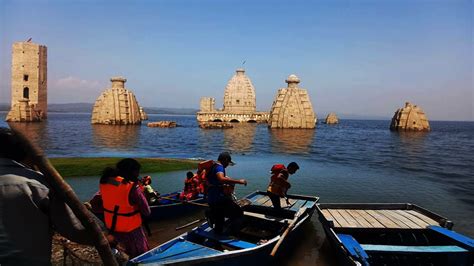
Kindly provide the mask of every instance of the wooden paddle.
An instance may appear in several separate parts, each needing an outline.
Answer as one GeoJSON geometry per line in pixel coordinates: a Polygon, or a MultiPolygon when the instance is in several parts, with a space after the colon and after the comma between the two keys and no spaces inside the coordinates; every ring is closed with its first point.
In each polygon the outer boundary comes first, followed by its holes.
{"type": "Polygon", "coordinates": [[[294,227],[298,221],[300,216],[304,214],[305,213],[307,208],[305,207],[304,207],[300,209],[299,210],[295,215],[294,218],[282,235],[279,240],[276,244],[272,250],[271,254],[270,254],[272,257],[275,256],[275,255],[279,248],[282,242],[283,242],[287,235],[294,227]]]}
{"type": "Polygon", "coordinates": [[[195,224],[206,220],[206,218],[202,218],[197,220],[196,220],[181,226],[175,228],[176,231],[190,226],[195,224]]]}
{"type": "Polygon", "coordinates": [[[188,204],[204,207],[209,207],[209,205],[208,204],[200,203],[189,201],[185,201],[165,196],[161,196],[158,198],[161,198],[177,202],[180,202],[184,204],[188,204]]]}
{"type": "Polygon", "coordinates": [[[101,258],[104,265],[118,265],[111,250],[109,243],[101,229],[83,203],[78,198],[70,186],[66,183],[62,177],[43,154],[41,150],[33,143],[28,140],[22,133],[12,127],[12,130],[18,138],[20,142],[27,150],[32,163],[43,175],[46,181],[51,187],[55,194],[68,205],[84,227],[89,235],[91,235],[94,241],[94,244],[101,258]]]}

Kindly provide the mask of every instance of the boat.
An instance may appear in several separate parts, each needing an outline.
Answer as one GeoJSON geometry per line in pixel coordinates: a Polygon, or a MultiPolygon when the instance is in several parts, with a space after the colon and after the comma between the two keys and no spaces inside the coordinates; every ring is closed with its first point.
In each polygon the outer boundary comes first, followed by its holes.
{"type": "Polygon", "coordinates": [[[452,231],[453,223],[447,219],[437,214],[413,204],[405,203],[370,204],[330,203],[326,204],[317,204],[318,214],[329,242],[337,252],[340,265],[468,265],[472,266],[474,262],[474,240],[468,237],[452,231]]]}
{"type": "Polygon", "coordinates": [[[151,213],[147,218],[149,220],[158,220],[166,218],[175,217],[187,213],[194,211],[205,206],[206,200],[203,195],[204,194],[199,194],[195,199],[188,201],[184,201],[180,200],[179,196],[182,191],[176,191],[176,192],[160,195],[156,204],[150,205],[151,213]]]}
{"type": "MultiPolygon", "coordinates": [[[[241,226],[237,232],[232,234],[216,234],[206,221],[189,231],[131,260],[128,264],[135,265],[242,265],[248,264],[253,265],[257,261],[261,264],[271,260],[271,253],[277,242],[281,242],[285,245],[294,240],[300,231],[302,224],[309,221],[316,208],[318,197],[298,195],[288,195],[289,204],[282,198],[282,211],[275,211],[266,192],[256,191],[239,200],[241,204],[244,215],[241,226]]],[[[229,224],[227,219],[224,228],[229,224]]]]}

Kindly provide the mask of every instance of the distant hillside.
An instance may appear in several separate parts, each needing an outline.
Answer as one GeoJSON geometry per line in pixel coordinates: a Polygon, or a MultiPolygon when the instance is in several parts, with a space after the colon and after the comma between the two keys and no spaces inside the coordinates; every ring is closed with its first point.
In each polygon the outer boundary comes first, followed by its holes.
{"type": "MultiPolygon", "coordinates": [[[[66,113],[70,112],[79,113],[91,113],[93,108],[93,103],[69,103],[65,104],[48,104],[48,112],[59,112],[66,113]]],[[[144,107],[145,112],[148,114],[164,114],[187,115],[193,115],[199,110],[190,108],[170,108],[148,107],[144,107]]],[[[10,104],[0,103],[0,111],[10,111],[10,104]]]]}

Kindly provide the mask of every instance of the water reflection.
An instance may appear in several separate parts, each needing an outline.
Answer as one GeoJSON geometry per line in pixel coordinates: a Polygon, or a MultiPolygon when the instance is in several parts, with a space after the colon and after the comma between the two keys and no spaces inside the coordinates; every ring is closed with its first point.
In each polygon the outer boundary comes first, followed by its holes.
{"type": "Polygon", "coordinates": [[[409,155],[414,155],[418,154],[423,151],[424,147],[425,140],[429,133],[430,132],[392,132],[394,138],[399,142],[397,146],[400,150],[402,152],[409,155]]]}
{"type": "Polygon", "coordinates": [[[269,129],[271,137],[271,142],[272,152],[285,153],[308,153],[311,145],[313,141],[315,130],[311,129],[269,129]]]}
{"type": "Polygon", "coordinates": [[[94,146],[98,147],[119,148],[128,148],[136,146],[140,137],[140,126],[132,125],[92,125],[93,141],[94,146]]]}
{"type": "Polygon", "coordinates": [[[49,145],[50,141],[49,139],[49,135],[47,131],[48,127],[47,125],[47,121],[42,122],[13,122],[7,124],[14,130],[20,132],[31,141],[38,145],[43,149],[46,149],[49,145]]]}
{"type": "Polygon", "coordinates": [[[256,130],[257,125],[255,124],[244,123],[240,124],[235,123],[233,128],[224,130],[224,145],[230,150],[234,152],[247,152],[251,150],[256,130]]]}

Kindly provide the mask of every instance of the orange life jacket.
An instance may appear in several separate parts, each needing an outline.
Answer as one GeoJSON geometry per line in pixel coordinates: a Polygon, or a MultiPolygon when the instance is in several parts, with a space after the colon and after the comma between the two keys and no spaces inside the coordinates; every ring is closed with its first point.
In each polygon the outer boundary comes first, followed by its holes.
{"type": "Polygon", "coordinates": [[[286,167],[282,164],[276,164],[272,166],[271,171],[272,174],[270,182],[268,187],[267,190],[268,191],[281,197],[282,197],[286,196],[287,190],[291,187],[290,183],[286,181],[288,177],[287,175],[283,175],[284,179],[280,178],[279,176],[283,171],[287,171],[286,167]]]}
{"type": "Polygon", "coordinates": [[[185,179],[185,183],[184,192],[187,193],[196,193],[197,191],[197,183],[195,177],[191,177],[193,178],[187,178],[185,179]]]}
{"type": "Polygon", "coordinates": [[[212,170],[213,167],[215,166],[216,162],[212,160],[206,160],[208,161],[204,161],[198,164],[198,173],[202,173],[200,175],[200,192],[204,194],[207,194],[208,186],[209,186],[207,177],[212,170]]]}
{"type": "Polygon", "coordinates": [[[107,183],[103,184],[100,184],[100,192],[102,196],[104,212],[104,219],[107,228],[113,232],[129,232],[141,226],[142,222],[138,206],[134,206],[129,203],[129,195],[131,190],[135,184],[132,182],[124,182],[124,178],[119,176],[108,178],[107,183]]]}

